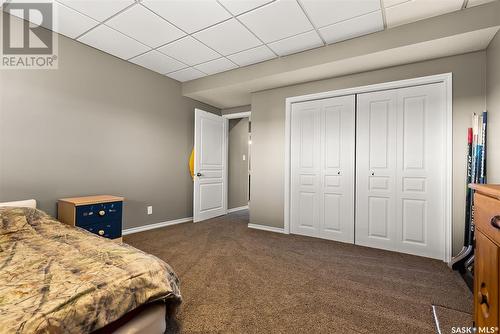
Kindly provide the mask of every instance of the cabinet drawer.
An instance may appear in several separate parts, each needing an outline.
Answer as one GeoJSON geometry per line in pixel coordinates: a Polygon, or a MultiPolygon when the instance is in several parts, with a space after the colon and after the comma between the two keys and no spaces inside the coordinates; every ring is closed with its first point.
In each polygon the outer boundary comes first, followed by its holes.
{"type": "Polygon", "coordinates": [[[498,283],[499,275],[498,271],[499,267],[499,248],[481,232],[476,234],[476,246],[475,253],[474,281],[475,286],[474,293],[475,322],[477,327],[497,327],[499,318],[499,298],[498,283]]]}
{"type": "Polygon", "coordinates": [[[477,228],[483,233],[487,236],[493,241],[500,244],[500,201],[496,199],[477,193],[475,193],[474,198],[474,222],[477,228]],[[492,225],[492,221],[496,223],[499,227],[498,229],[492,225]],[[495,217],[499,217],[496,220],[495,217]]]}
{"type": "Polygon", "coordinates": [[[113,202],[109,203],[103,203],[87,205],[77,206],[76,209],[76,226],[82,227],[82,226],[105,222],[114,221],[118,220],[121,221],[122,217],[122,202],[113,202]]]}
{"type": "Polygon", "coordinates": [[[114,221],[110,222],[105,222],[87,225],[80,227],[86,230],[97,235],[112,239],[119,238],[121,237],[122,230],[121,225],[121,221],[114,221]]]}

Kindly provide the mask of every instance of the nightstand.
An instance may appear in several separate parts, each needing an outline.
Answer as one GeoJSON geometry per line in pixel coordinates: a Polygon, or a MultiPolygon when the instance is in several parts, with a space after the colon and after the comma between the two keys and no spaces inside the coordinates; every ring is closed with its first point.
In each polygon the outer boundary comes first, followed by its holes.
{"type": "Polygon", "coordinates": [[[123,197],[119,197],[107,195],[92,196],[58,199],[58,220],[66,224],[79,227],[97,235],[118,241],[122,241],[122,223],[123,197]]]}

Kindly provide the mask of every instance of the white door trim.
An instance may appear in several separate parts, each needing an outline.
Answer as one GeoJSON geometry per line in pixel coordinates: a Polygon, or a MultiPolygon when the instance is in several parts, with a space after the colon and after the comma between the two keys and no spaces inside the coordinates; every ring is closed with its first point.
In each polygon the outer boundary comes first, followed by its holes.
{"type": "Polygon", "coordinates": [[[235,113],[222,115],[223,118],[230,119],[248,118],[252,117],[251,116],[251,111],[249,111],[245,112],[235,113]]]}
{"type": "Polygon", "coordinates": [[[452,151],[453,147],[452,134],[452,73],[445,73],[436,75],[369,85],[325,92],[305,95],[286,98],[285,103],[286,110],[285,127],[285,156],[284,189],[284,233],[290,234],[290,198],[291,182],[290,177],[291,159],[291,112],[293,103],[356,94],[385,90],[409,87],[434,83],[444,83],[446,91],[446,122],[445,145],[446,149],[445,166],[446,174],[444,180],[445,195],[443,204],[445,217],[444,231],[445,239],[444,262],[450,262],[452,254],[452,151]]]}

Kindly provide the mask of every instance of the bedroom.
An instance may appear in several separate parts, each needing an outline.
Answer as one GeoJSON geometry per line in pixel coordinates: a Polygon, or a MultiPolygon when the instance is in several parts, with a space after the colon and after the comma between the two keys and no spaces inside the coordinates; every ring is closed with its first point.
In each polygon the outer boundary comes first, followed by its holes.
{"type": "MultiPolygon", "coordinates": [[[[0,286],[10,282],[10,294],[0,293],[0,331],[32,333],[40,325],[47,332],[267,332],[445,333],[461,327],[498,327],[498,254],[494,246],[474,254],[478,245],[498,245],[497,232],[481,229],[471,236],[471,200],[496,197],[483,188],[476,195],[467,188],[468,183],[500,184],[498,137],[500,105],[500,1],[471,0],[407,1],[382,0],[202,0],[2,1],[2,67],[0,71],[0,203],[36,199],[36,208],[0,209],[0,286]],[[231,168],[230,117],[250,117],[249,152],[238,151],[240,164],[249,162],[249,205],[233,204],[231,168]],[[47,305],[67,304],[54,291],[78,291],[80,276],[66,269],[58,251],[61,237],[64,249],[76,258],[74,271],[88,270],[94,287],[61,317],[46,317],[47,305]],[[152,266],[165,275],[160,284],[153,278],[130,282],[138,300],[122,302],[127,290],[110,298],[106,266],[141,272],[152,266]],[[483,180],[468,177],[482,161],[468,155],[468,128],[480,133],[478,118],[488,111],[483,180]],[[402,102],[425,95],[425,108],[415,102],[408,105],[418,111],[400,118],[402,102]],[[28,254],[40,261],[33,280],[28,280],[25,258],[28,254]],[[120,217],[99,225],[100,211],[107,218],[117,208],[120,217]],[[92,298],[102,298],[94,313],[87,308],[92,298]],[[64,219],[60,203],[68,203],[69,220],[64,219]],[[20,293],[37,301],[25,305],[20,293]],[[188,164],[194,147],[195,151],[192,174],[188,164]],[[110,255],[115,262],[97,269],[110,255]],[[123,260],[112,257],[118,251],[127,253],[123,260]],[[39,50],[50,39],[50,53],[39,50]],[[41,63],[30,63],[27,55],[35,55],[41,63]],[[145,285],[162,284],[161,293],[145,285]],[[54,262],[49,276],[41,269],[54,262]],[[26,46],[26,31],[35,42],[26,46]],[[138,257],[127,267],[127,257],[138,257]],[[43,292],[53,286],[54,296],[43,292]],[[121,237],[124,244],[109,240],[121,237]],[[388,101],[382,109],[378,101],[388,101]]],[[[484,220],[494,225],[500,206],[490,203],[484,220]]],[[[34,207],[34,201],[14,204],[34,207]]],[[[479,203],[473,213],[483,216],[479,203]]]]}

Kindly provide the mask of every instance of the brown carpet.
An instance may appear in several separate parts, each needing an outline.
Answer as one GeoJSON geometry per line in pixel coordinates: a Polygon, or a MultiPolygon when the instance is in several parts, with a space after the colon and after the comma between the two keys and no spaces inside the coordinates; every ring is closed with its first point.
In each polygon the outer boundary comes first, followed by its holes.
{"type": "Polygon", "coordinates": [[[441,261],[318,239],[249,229],[247,210],[227,216],[196,224],[187,223],[126,236],[124,241],[169,262],[180,277],[183,302],[178,316],[183,332],[192,333],[221,332],[226,333],[436,333],[431,304],[438,305],[471,314],[472,297],[464,282],[441,261]]]}
{"type": "Polygon", "coordinates": [[[473,323],[472,322],[473,315],[469,313],[452,309],[445,307],[439,306],[435,306],[435,310],[436,316],[440,330],[442,334],[450,334],[454,333],[453,327],[472,327],[473,323]]]}

